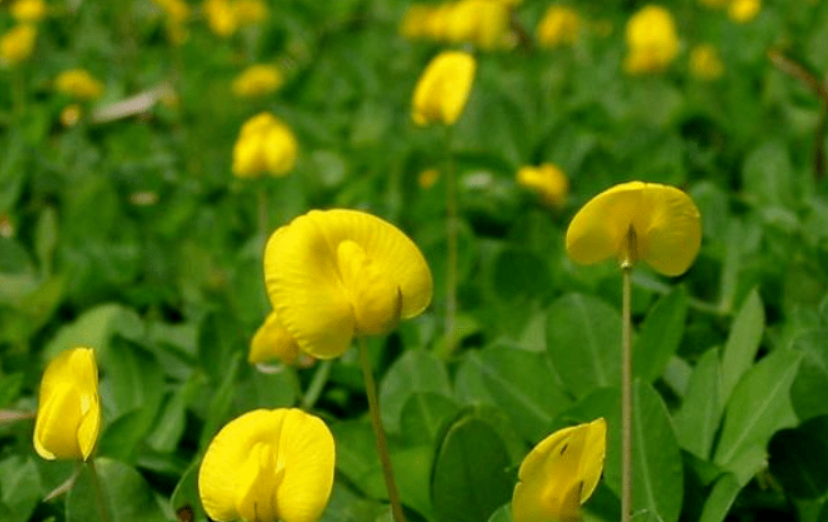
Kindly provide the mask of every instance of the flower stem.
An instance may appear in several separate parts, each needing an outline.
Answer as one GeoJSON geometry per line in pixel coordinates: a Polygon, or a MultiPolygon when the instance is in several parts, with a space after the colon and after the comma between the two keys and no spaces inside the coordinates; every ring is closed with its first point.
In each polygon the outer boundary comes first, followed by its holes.
{"type": "Polygon", "coordinates": [[[91,480],[95,491],[99,516],[101,522],[110,522],[104,494],[97,469],[93,458],[88,461],[89,468],[91,472],[91,480]]]}
{"type": "Polygon", "coordinates": [[[621,375],[622,400],[621,409],[621,427],[622,431],[621,440],[622,445],[621,462],[621,503],[622,515],[621,522],[630,522],[632,517],[632,484],[633,480],[632,459],[633,444],[632,435],[632,358],[631,335],[631,280],[632,264],[624,264],[622,268],[622,284],[623,288],[622,307],[623,322],[622,329],[622,352],[621,375]]]}
{"type": "Polygon", "coordinates": [[[302,409],[308,411],[313,407],[321,394],[328,379],[331,370],[332,362],[331,360],[325,360],[320,362],[315,372],[308,388],[302,399],[301,404],[302,409]]]}
{"type": "Polygon", "coordinates": [[[393,516],[394,522],[405,522],[405,520],[399,495],[395,481],[385,433],[381,423],[377,393],[377,388],[374,380],[369,358],[367,343],[363,336],[359,344],[360,358],[368,401],[371,420],[376,439],[377,448],[381,463],[393,516]]]}
{"type": "Polygon", "coordinates": [[[456,347],[457,341],[456,325],[457,305],[457,283],[458,233],[457,184],[451,150],[451,126],[447,126],[445,139],[446,157],[446,232],[447,248],[446,283],[445,330],[446,348],[445,352],[447,356],[451,355],[456,347]]]}

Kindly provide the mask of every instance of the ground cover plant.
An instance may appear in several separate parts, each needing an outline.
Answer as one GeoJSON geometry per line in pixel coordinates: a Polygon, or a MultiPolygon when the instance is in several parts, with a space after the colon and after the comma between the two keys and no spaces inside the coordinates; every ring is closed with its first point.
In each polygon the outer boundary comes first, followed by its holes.
{"type": "Polygon", "coordinates": [[[699,522],[828,519],[828,197],[825,126],[828,115],[828,4],[818,0],[549,1],[259,0],[4,0],[0,9],[0,521],[175,521],[208,520],[514,522],[554,520],[699,522]]]}

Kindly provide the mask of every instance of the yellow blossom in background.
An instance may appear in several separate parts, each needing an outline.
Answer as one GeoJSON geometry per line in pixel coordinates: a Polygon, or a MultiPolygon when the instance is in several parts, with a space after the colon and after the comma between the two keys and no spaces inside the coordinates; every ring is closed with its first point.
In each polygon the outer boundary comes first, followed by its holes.
{"type": "Polygon", "coordinates": [[[436,56],[428,65],[417,83],[413,97],[412,106],[412,116],[415,123],[421,126],[433,123],[454,124],[461,114],[469,96],[475,73],[476,63],[473,57],[468,53],[456,51],[446,51],[436,56]]]}
{"type": "Polygon", "coordinates": [[[715,47],[710,44],[699,44],[692,49],[690,55],[690,71],[696,77],[703,80],[715,80],[722,76],[724,69],[724,65],[715,47]]]}
{"type": "Polygon", "coordinates": [[[422,38],[428,34],[429,21],[434,9],[432,6],[424,4],[415,4],[409,6],[400,24],[399,32],[404,37],[410,39],[422,38]]]}
{"type": "Polygon", "coordinates": [[[37,30],[33,25],[24,24],[15,26],[0,37],[0,58],[3,64],[10,66],[23,62],[31,56],[34,50],[37,34],[37,30]]]}
{"type": "Polygon", "coordinates": [[[737,23],[746,23],[755,19],[761,9],[761,0],[731,0],[728,9],[728,17],[733,21],[737,23]]]}
{"type": "Polygon", "coordinates": [[[407,319],[419,315],[431,301],[433,286],[431,272],[420,250],[403,232],[384,220],[360,211],[337,209],[325,211],[311,211],[277,230],[267,241],[264,258],[265,282],[269,298],[283,326],[303,351],[321,360],[339,356],[349,347],[354,336],[385,334],[394,328],[400,319],[407,319]]]}
{"type": "Polygon", "coordinates": [[[251,66],[246,69],[235,78],[232,85],[232,89],[234,94],[239,97],[255,97],[270,94],[274,92],[284,84],[284,77],[277,67],[273,65],[260,64],[251,66]]]}
{"type": "Polygon", "coordinates": [[[426,22],[425,35],[428,37],[437,41],[448,41],[448,30],[455,4],[451,3],[442,3],[432,8],[426,22]]]}
{"type": "Polygon", "coordinates": [[[259,409],[244,414],[225,425],[209,444],[199,470],[198,489],[203,506],[210,519],[220,522],[228,522],[240,519],[258,522],[314,522],[320,518],[328,502],[333,485],[335,457],[334,439],[329,429],[321,419],[297,409],[259,409]]]}
{"type": "Polygon", "coordinates": [[[235,0],[232,5],[236,21],[240,26],[253,25],[260,23],[267,19],[269,12],[266,4],[260,0],[235,0]]]}
{"type": "Polygon", "coordinates": [[[202,4],[202,12],[206,18],[209,28],[216,34],[220,36],[225,37],[232,35],[238,29],[238,23],[235,12],[229,0],[205,0],[202,4]]]}
{"type": "Polygon", "coordinates": [[[47,13],[47,6],[43,0],[17,0],[10,6],[10,11],[13,18],[20,23],[36,23],[43,19],[47,13]]]}
{"type": "Polygon", "coordinates": [[[626,29],[626,40],[628,49],[625,61],[625,70],[631,74],[638,74],[661,71],[667,68],[677,55],[679,51],[679,42],[672,16],[668,10],[660,6],[648,5],[637,12],[629,19],[626,29]]]}
{"type": "Polygon", "coordinates": [[[163,10],[166,16],[166,20],[165,24],[168,37],[174,44],[179,45],[186,41],[189,33],[185,25],[191,14],[191,8],[184,0],[153,0],[153,2],[163,10]]]}
{"type": "Polygon", "coordinates": [[[581,23],[578,13],[573,9],[567,6],[561,5],[551,5],[546,11],[537,28],[538,38],[538,42],[542,47],[551,48],[564,45],[573,45],[577,40],[581,23]]]}
{"type": "Polygon", "coordinates": [[[92,76],[89,72],[83,69],[75,69],[65,71],[59,74],[55,81],[55,90],[79,100],[92,100],[98,98],[103,94],[104,88],[103,84],[92,76]]]}
{"type": "Polygon", "coordinates": [[[60,114],[60,120],[62,124],[66,127],[72,127],[76,125],[80,121],[82,114],[82,110],[79,104],[70,104],[63,109],[60,114]]]}
{"type": "Polygon", "coordinates": [[[293,363],[299,354],[299,347],[285,328],[281,325],[275,312],[271,312],[263,324],[254,335],[251,341],[248,357],[248,361],[252,364],[262,363],[272,359],[278,359],[284,363],[289,365],[293,363]]]}
{"type": "Polygon", "coordinates": [[[431,168],[432,169],[427,169],[421,172],[418,177],[418,184],[422,189],[426,189],[430,188],[436,184],[439,179],[440,174],[437,169],[431,168]]]}
{"type": "Polygon", "coordinates": [[[446,28],[446,36],[449,42],[456,43],[469,42],[487,51],[502,46],[509,29],[510,10],[507,4],[491,0],[461,0],[455,4],[449,13],[446,28]]]}
{"type": "Polygon", "coordinates": [[[573,218],[566,233],[566,248],[571,259],[577,263],[589,265],[614,257],[623,265],[644,262],[663,275],[676,276],[683,274],[690,266],[698,253],[701,242],[700,214],[692,199],[684,192],[674,187],[660,184],[634,181],[617,185],[599,194],[586,203],[573,218]]]}
{"type": "Polygon", "coordinates": [[[521,167],[516,174],[516,179],[518,184],[538,194],[543,202],[547,205],[554,208],[560,208],[565,204],[569,189],[569,183],[568,179],[562,170],[555,165],[546,163],[537,167],[529,166],[521,167]]]}
{"type": "Polygon", "coordinates": [[[234,147],[232,170],[234,175],[244,178],[255,177],[266,172],[278,176],[284,175],[293,169],[298,155],[298,143],[291,129],[272,114],[265,112],[257,115],[250,119],[243,125],[234,147]]]}
{"type": "Polygon", "coordinates": [[[97,442],[101,420],[101,412],[98,394],[98,375],[94,352],[91,348],[78,347],[64,351],[51,361],[44,372],[41,383],[33,441],[36,452],[46,460],[67,459],[87,460],[92,453],[97,442]]]}
{"type": "Polygon", "coordinates": [[[606,422],[602,417],[592,422],[563,429],[552,434],[535,446],[523,461],[519,469],[518,482],[514,490],[511,506],[513,522],[572,522],[580,520],[580,507],[594,492],[602,473],[606,450],[606,422]]]}

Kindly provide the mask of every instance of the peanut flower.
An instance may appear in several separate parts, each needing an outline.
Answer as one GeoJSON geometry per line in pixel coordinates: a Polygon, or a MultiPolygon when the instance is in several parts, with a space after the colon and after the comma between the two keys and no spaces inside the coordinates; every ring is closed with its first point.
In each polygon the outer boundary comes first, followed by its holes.
{"type": "Polygon", "coordinates": [[[399,26],[399,31],[402,36],[409,39],[416,39],[426,36],[430,17],[432,16],[432,12],[435,8],[430,5],[416,3],[409,6],[399,26]]]}
{"type": "Polygon", "coordinates": [[[234,175],[241,178],[247,178],[256,177],[265,172],[278,176],[282,176],[293,170],[298,154],[298,143],[293,133],[287,125],[270,113],[264,112],[255,116],[244,123],[234,147],[232,169],[234,175]]]}
{"type": "Polygon", "coordinates": [[[710,44],[699,44],[692,49],[690,55],[690,70],[693,76],[702,80],[710,81],[715,80],[721,77],[724,71],[724,65],[715,47],[710,44]]]}
{"type": "Polygon", "coordinates": [[[59,74],[55,81],[55,90],[79,100],[93,100],[100,97],[103,94],[104,88],[103,84],[92,76],[89,72],[83,69],[71,69],[63,72],[59,74]]]}
{"type": "Polygon", "coordinates": [[[571,45],[575,43],[578,37],[581,23],[578,13],[573,9],[567,6],[561,5],[551,5],[546,11],[537,29],[539,44],[543,47],[548,48],[552,48],[565,45],[571,45]]]}
{"type": "Polygon", "coordinates": [[[519,479],[513,494],[511,509],[513,522],[566,522],[580,520],[580,507],[593,493],[601,476],[606,450],[606,422],[602,417],[592,422],[563,429],[552,434],[535,446],[523,461],[519,469],[519,479]]]}
{"type": "Polygon", "coordinates": [[[731,1],[728,7],[728,16],[733,22],[740,23],[746,23],[751,21],[756,18],[761,8],[761,0],[731,0],[731,1]]]}
{"type": "Polygon", "coordinates": [[[248,360],[251,364],[257,364],[276,358],[289,365],[293,363],[299,354],[299,348],[293,338],[281,324],[278,319],[276,312],[271,312],[263,324],[256,332],[251,341],[248,360]]]}
{"type": "Polygon", "coordinates": [[[487,50],[495,49],[502,44],[509,29],[510,10],[508,5],[499,1],[487,0],[462,0],[454,5],[447,22],[446,33],[449,42],[458,43],[467,42],[487,50]]]}
{"type": "Polygon", "coordinates": [[[44,372],[41,383],[38,408],[33,441],[36,452],[45,459],[72,459],[87,460],[94,450],[98,437],[101,420],[101,412],[98,394],[98,376],[94,353],[91,348],[79,347],[64,351],[51,361],[44,372]]]}
{"type": "Polygon", "coordinates": [[[395,327],[398,321],[419,315],[431,302],[433,282],[430,270],[422,254],[414,243],[397,228],[383,220],[367,213],[353,210],[336,209],[325,211],[311,211],[277,230],[267,242],[264,257],[265,282],[269,297],[282,325],[303,352],[320,359],[339,357],[348,347],[355,335],[377,335],[386,333],[395,327]]]}
{"type": "Polygon", "coordinates": [[[569,182],[566,176],[560,168],[555,165],[546,163],[537,167],[527,166],[521,167],[516,174],[516,179],[518,184],[538,194],[543,202],[547,205],[554,208],[561,208],[565,202],[568,194],[569,186],[569,182]]]}
{"type": "Polygon", "coordinates": [[[227,37],[232,35],[237,29],[239,25],[236,15],[232,5],[229,0],[205,0],[202,4],[202,11],[207,21],[209,28],[216,34],[222,37],[227,37]]]}
{"type": "Polygon", "coordinates": [[[677,55],[679,51],[679,43],[672,16],[668,10],[662,7],[654,5],[647,5],[632,16],[627,23],[626,32],[626,40],[628,48],[628,53],[625,62],[625,70],[631,74],[638,74],[661,71],[667,68],[677,55]]]}
{"type": "Polygon", "coordinates": [[[199,471],[198,483],[199,495],[207,515],[216,522],[227,522],[239,519],[258,522],[313,522],[319,519],[327,504],[333,486],[335,452],[333,436],[322,420],[298,409],[283,409],[269,410],[259,409],[245,414],[227,423],[209,444],[199,471]]]}
{"type": "Polygon", "coordinates": [[[10,11],[13,18],[20,23],[36,23],[42,20],[47,15],[47,6],[43,0],[16,0],[11,6],[10,11]]]}
{"type": "Polygon", "coordinates": [[[476,67],[475,59],[468,53],[456,51],[446,51],[436,56],[428,65],[417,83],[413,97],[412,108],[412,116],[415,123],[421,126],[433,123],[454,124],[462,112],[469,96],[476,67]]]}
{"type": "Polygon", "coordinates": [[[615,256],[622,265],[633,265],[640,260],[651,266],[655,271],[668,276],[678,276],[685,272],[693,262],[699,250],[701,241],[701,228],[699,211],[689,196],[675,187],[659,184],[634,181],[614,186],[591,199],[577,213],[572,220],[566,234],[566,247],[571,260],[581,264],[593,264],[615,256]]]}
{"type": "Polygon", "coordinates": [[[250,66],[246,69],[235,78],[232,85],[232,91],[236,96],[244,98],[249,98],[261,96],[273,93],[284,83],[284,77],[276,66],[264,64],[250,66]]]}
{"type": "Polygon", "coordinates": [[[0,62],[8,66],[12,66],[20,63],[28,59],[33,53],[36,41],[37,33],[37,29],[32,25],[26,24],[22,24],[14,27],[5,33],[0,38],[0,62]]]}

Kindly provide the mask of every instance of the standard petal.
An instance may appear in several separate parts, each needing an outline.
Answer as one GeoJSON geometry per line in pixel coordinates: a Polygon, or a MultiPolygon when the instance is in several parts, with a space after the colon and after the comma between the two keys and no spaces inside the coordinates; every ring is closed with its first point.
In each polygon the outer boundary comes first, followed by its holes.
{"type": "Polygon", "coordinates": [[[34,435],[34,446],[38,454],[47,460],[62,459],[83,459],[78,441],[77,430],[81,420],[81,407],[80,395],[76,387],[67,381],[53,387],[49,400],[40,404],[36,421],[34,435]]]}
{"type": "Polygon", "coordinates": [[[366,255],[364,250],[353,241],[347,240],[340,243],[337,250],[337,262],[345,291],[347,292],[353,308],[357,335],[378,335],[389,332],[397,323],[400,317],[401,301],[401,292],[383,270],[366,255]]]}
{"type": "Polygon", "coordinates": [[[299,348],[294,339],[280,323],[276,312],[272,312],[266,319],[264,324],[258,329],[251,340],[248,361],[253,364],[261,363],[276,358],[289,365],[295,361],[299,353],[299,348]]]}
{"type": "Polygon", "coordinates": [[[670,276],[682,275],[690,266],[698,254],[701,243],[701,232],[700,213],[691,198],[684,192],[674,187],[663,185],[647,184],[644,193],[644,198],[647,202],[646,206],[651,209],[651,216],[646,235],[646,251],[641,252],[641,259],[647,263],[660,273],[670,276]]]}
{"type": "Polygon", "coordinates": [[[334,476],[335,453],[333,436],[322,420],[296,409],[287,410],[282,428],[278,445],[279,468],[285,470],[277,495],[280,514],[284,522],[314,522],[320,517],[326,506],[331,493],[334,476]]]}
{"type": "Polygon", "coordinates": [[[456,51],[446,51],[436,56],[428,65],[419,80],[415,89],[412,104],[412,115],[414,122],[418,125],[425,125],[431,123],[453,124],[460,116],[469,96],[476,68],[476,62],[470,54],[456,51]]]}
{"type": "Polygon", "coordinates": [[[606,421],[602,418],[600,418],[586,425],[584,447],[583,454],[581,458],[578,475],[582,478],[583,484],[580,493],[580,503],[584,503],[593,493],[602,475],[606,452],[606,421]]]}

